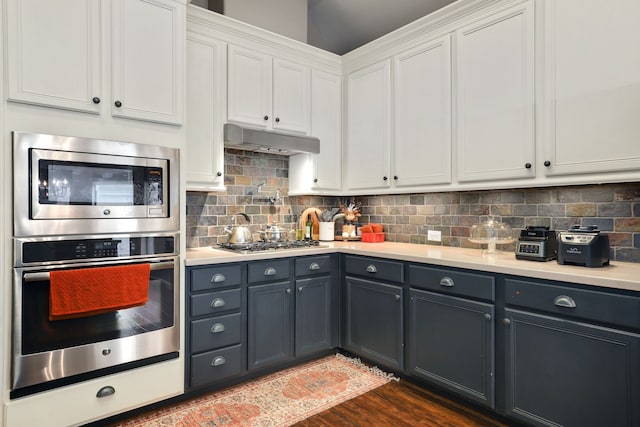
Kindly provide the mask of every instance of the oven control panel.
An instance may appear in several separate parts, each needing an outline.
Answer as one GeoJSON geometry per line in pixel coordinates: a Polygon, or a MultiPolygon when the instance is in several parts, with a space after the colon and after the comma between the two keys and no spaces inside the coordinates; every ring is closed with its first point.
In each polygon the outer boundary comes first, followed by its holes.
{"type": "Polygon", "coordinates": [[[153,236],[145,237],[119,236],[117,237],[62,240],[23,241],[18,240],[23,264],[79,260],[92,260],[136,257],[158,255],[169,255],[174,254],[176,249],[175,236],[153,236]]]}

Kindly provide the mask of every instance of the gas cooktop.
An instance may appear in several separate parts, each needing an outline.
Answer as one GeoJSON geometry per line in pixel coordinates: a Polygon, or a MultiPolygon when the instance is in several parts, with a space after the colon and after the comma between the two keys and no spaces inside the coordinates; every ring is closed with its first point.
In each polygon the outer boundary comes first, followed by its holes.
{"type": "Polygon", "coordinates": [[[315,240],[289,241],[290,240],[283,241],[267,242],[263,241],[243,243],[223,243],[213,248],[223,249],[235,252],[240,252],[244,253],[277,250],[302,249],[314,247],[327,247],[324,245],[320,245],[319,241],[315,240]]]}

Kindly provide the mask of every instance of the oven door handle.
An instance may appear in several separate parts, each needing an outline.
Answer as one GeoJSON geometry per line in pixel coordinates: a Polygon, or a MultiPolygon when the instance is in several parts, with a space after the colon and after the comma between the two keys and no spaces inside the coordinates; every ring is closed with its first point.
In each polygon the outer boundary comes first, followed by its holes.
{"type": "MultiPolygon", "coordinates": [[[[25,283],[29,282],[50,281],[50,272],[37,272],[35,273],[25,273],[23,276],[23,280],[25,283]]],[[[167,262],[150,263],[150,270],[153,271],[168,269],[173,268],[176,264],[172,261],[165,261],[167,262]]]]}

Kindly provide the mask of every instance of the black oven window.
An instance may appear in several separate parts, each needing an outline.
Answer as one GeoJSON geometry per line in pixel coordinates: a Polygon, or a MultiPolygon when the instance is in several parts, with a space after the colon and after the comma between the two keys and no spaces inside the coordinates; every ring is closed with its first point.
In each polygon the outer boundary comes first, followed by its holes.
{"type": "Polygon", "coordinates": [[[39,160],[38,196],[39,204],[69,205],[120,206],[148,206],[163,205],[163,172],[161,168],[155,167],[120,165],[96,164],[51,160],[39,160]]]}
{"type": "Polygon", "coordinates": [[[87,317],[53,321],[48,321],[49,307],[49,281],[44,281],[22,283],[22,354],[31,354],[98,342],[140,334],[170,327],[174,325],[174,300],[173,269],[169,269],[151,271],[149,287],[149,299],[145,305],[87,317]]]}

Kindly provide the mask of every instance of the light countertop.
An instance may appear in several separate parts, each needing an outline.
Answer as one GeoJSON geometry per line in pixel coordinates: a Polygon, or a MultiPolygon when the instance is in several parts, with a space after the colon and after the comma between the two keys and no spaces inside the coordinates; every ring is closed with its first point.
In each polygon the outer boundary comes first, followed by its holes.
{"type": "Polygon", "coordinates": [[[482,250],[390,242],[374,243],[350,242],[334,241],[336,242],[321,242],[320,247],[297,249],[265,251],[245,254],[207,247],[187,249],[185,266],[191,266],[292,257],[333,253],[343,253],[391,259],[504,274],[620,289],[640,292],[640,263],[613,262],[608,266],[597,268],[590,268],[578,266],[560,265],[555,261],[544,262],[517,260],[513,252],[502,252],[492,255],[483,254],[482,250]]]}

